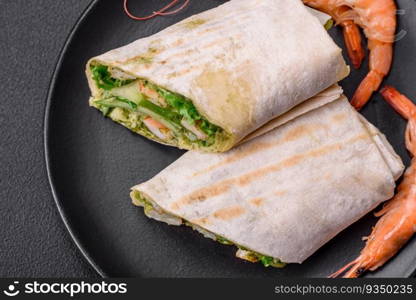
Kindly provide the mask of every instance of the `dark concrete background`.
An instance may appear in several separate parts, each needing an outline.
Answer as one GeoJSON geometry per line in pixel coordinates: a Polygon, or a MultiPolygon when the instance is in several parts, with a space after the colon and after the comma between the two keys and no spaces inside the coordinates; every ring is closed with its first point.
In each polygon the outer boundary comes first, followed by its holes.
{"type": "Polygon", "coordinates": [[[90,0],[0,0],[0,81],[2,106],[0,113],[0,277],[99,277],[83,257],[72,241],[61,220],[52,197],[47,179],[43,151],[43,119],[47,92],[51,76],[60,51],[72,27],[90,0]]]}

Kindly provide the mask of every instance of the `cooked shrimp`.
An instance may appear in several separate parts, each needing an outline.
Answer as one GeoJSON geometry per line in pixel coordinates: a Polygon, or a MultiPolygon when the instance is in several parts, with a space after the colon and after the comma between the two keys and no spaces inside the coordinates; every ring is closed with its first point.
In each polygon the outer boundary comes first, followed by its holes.
{"type": "Polygon", "coordinates": [[[389,73],[392,63],[394,36],[396,29],[396,6],[394,0],[303,0],[304,4],[327,13],[333,17],[337,22],[343,26],[345,39],[349,53],[354,53],[352,61],[354,65],[358,65],[360,58],[363,53],[358,47],[358,42],[361,39],[359,31],[348,23],[348,20],[352,21],[359,26],[363,28],[365,34],[368,39],[368,47],[370,51],[370,56],[369,61],[370,71],[361,83],[355,93],[350,103],[358,110],[367,103],[374,91],[378,90],[385,76],[389,73]]]}
{"type": "Polygon", "coordinates": [[[152,102],[157,105],[164,106],[162,107],[166,106],[166,102],[164,98],[160,96],[158,92],[155,90],[147,86],[143,83],[140,79],[138,84],[139,86],[139,92],[147,97],[152,102]]]}
{"type": "Polygon", "coordinates": [[[344,40],[348,53],[348,55],[354,67],[358,69],[360,67],[363,60],[365,56],[365,52],[362,46],[362,42],[361,35],[358,25],[356,25],[352,19],[352,9],[345,5],[341,6],[337,6],[333,3],[326,1],[322,1],[302,0],[305,4],[321,11],[331,16],[335,21],[336,25],[340,25],[343,29],[344,40]]]}
{"type": "Polygon", "coordinates": [[[190,124],[189,122],[184,119],[181,121],[181,125],[185,128],[191,132],[200,140],[205,140],[209,137],[195,124],[190,124]]]}
{"type": "MultiPolygon", "coordinates": [[[[361,34],[357,25],[351,20],[347,20],[338,22],[342,26],[343,30],[344,39],[346,46],[349,58],[350,58],[351,62],[356,69],[359,69],[365,56],[365,52],[362,46],[361,34]]],[[[345,8],[344,6],[340,8],[345,8]]]]}
{"type": "Polygon", "coordinates": [[[143,121],[143,122],[148,129],[157,137],[162,140],[166,140],[168,138],[169,134],[169,129],[159,122],[155,120],[150,117],[146,117],[143,121]]]}
{"type": "Polygon", "coordinates": [[[386,87],[381,92],[386,101],[390,103],[396,111],[408,120],[408,124],[405,137],[406,141],[406,146],[413,157],[412,162],[410,166],[405,173],[403,180],[398,188],[398,193],[383,207],[381,211],[375,214],[377,217],[381,217],[377,223],[368,239],[366,244],[359,257],[329,277],[336,277],[348,270],[344,277],[349,278],[357,277],[364,272],[368,270],[374,271],[384,264],[398,252],[416,232],[416,106],[407,98],[392,87],[386,87]]]}

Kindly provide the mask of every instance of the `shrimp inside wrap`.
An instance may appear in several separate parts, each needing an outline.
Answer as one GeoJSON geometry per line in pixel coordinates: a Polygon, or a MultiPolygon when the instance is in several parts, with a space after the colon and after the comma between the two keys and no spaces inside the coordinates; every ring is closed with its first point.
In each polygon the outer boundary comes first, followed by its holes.
{"type": "Polygon", "coordinates": [[[324,28],[325,16],[319,13],[318,18],[298,0],[232,0],[220,6],[184,20],[152,36],[140,39],[128,45],[93,58],[89,61],[86,70],[92,95],[89,104],[98,109],[105,115],[135,132],[161,143],[185,149],[193,149],[211,152],[222,152],[230,149],[262,126],[323,91],[348,75],[349,71],[339,49],[324,28]]]}
{"type": "Polygon", "coordinates": [[[254,262],[260,261],[266,266],[280,267],[287,263],[301,263],[329,240],[380,204],[394,195],[395,181],[401,176],[404,167],[402,161],[381,133],[351,107],[346,98],[342,97],[290,120],[281,120],[280,126],[225,153],[188,152],[153,178],[132,188],[131,197],[135,205],[144,207],[144,212],[148,217],[173,225],[189,225],[206,236],[222,243],[237,246],[237,257],[254,262]]]}

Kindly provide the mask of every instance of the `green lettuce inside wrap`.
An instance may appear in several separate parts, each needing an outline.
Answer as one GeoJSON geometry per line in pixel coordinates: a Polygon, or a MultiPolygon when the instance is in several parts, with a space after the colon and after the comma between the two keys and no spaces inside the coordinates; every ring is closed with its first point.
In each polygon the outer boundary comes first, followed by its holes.
{"type": "Polygon", "coordinates": [[[93,79],[100,93],[90,100],[90,104],[101,111],[104,115],[134,131],[162,143],[184,145],[191,149],[193,145],[207,149],[211,147],[217,142],[228,138],[228,134],[221,128],[211,123],[203,117],[199,113],[191,101],[183,96],[156,85],[148,80],[137,78],[132,78],[118,70],[99,64],[92,64],[90,67],[93,79]]]}
{"type": "Polygon", "coordinates": [[[165,222],[172,225],[186,225],[203,234],[205,237],[210,238],[224,245],[236,246],[238,250],[237,249],[236,255],[238,258],[252,262],[260,262],[266,267],[272,266],[278,268],[284,268],[286,264],[279,259],[264,255],[237,244],[219,235],[213,233],[199,226],[168,213],[159,206],[146,198],[138,191],[133,190],[130,195],[135,205],[142,206],[146,215],[150,218],[165,222]]]}

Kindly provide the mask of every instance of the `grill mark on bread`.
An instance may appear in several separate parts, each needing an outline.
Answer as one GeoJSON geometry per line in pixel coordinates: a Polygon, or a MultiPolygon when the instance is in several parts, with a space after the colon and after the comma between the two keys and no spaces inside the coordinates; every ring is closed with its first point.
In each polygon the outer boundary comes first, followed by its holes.
{"type": "MultiPolygon", "coordinates": [[[[164,62],[170,62],[174,58],[186,57],[189,58],[192,54],[196,53],[198,49],[203,48],[207,49],[222,43],[231,38],[238,38],[241,34],[234,35],[224,38],[216,39],[209,43],[200,45],[197,49],[193,48],[189,48],[185,47],[185,49],[172,54],[166,58],[163,59],[164,62]]],[[[185,41],[183,38],[179,38],[170,44],[160,48],[154,47],[149,48],[148,52],[127,59],[123,61],[116,61],[116,63],[121,64],[125,64],[133,62],[140,59],[144,57],[147,58],[150,56],[152,58],[161,53],[166,49],[173,48],[177,48],[184,45],[185,41]]],[[[195,33],[201,38],[211,32],[221,32],[222,27],[217,26],[213,27],[206,28],[195,33]]]]}
{"type": "Polygon", "coordinates": [[[210,224],[209,219],[208,217],[203,217],[203,218],[192,220],[191,219],[191,223],[199,225],[206,225],[210,224]]]}
{"type": "Polygon", "coordinates": [[[223,26],[219,26],[217,27],[211,26],[213,27],[209,27],[202,30],[197,31],[196,34],[196,35],[200,37],[204,37],[207,34],[211,32],[214,32],[221,33],[223,26]]]}
{"type": "Polygon", "coordinates": [[[142,53],[133,57],[131,57],[123,61],[115,61],[116,64],[128,64],[133,63],[137,61],[143,61],[143,62],[139,62],[139,64],[144,64],[144,60],[145,61],[150,61],[150,63],[146,63],[149,65],[154,58],[154,57],[158,55],[164,51],[166,49],[163,47],[152,47],[150,46],[147,51],[147,52],[142,53]]]}
{"type": "Polygon", "coordinates": [[[235,34],[237,35],[229,36],[220,39],[216,39],[209,42],[210,43],[202,44],[201,47],[203,49],[207,49],[217,45],[223,45],[227,42],[235,43],[234,42],[235,40],[239,40],[241,38],[241,34],[235,34]]]}
{"type": "Polygon", "coordinates": [[[267,166],[254,171],[249,172],[240,176],[228,179],[215,183],[210,186],[204,187],[196,190],[176,201],[171,204],[171,208],[177,210],[184,205],[189,205],[198,202],[202,202],[210,198],[216,197],[229,191],[232,187],[237,186],[243,187],[258,179],[259,179],[271,173],[277,172],[287,168],[292,167],[310,158],[316,158],[332,152],[341,150],[343,146],[351,144],[364,139],[370,139],[370,137],[367,133],[363,133],[352,138],[342,143],[337,143],[325,146],[300,154],[294,155],[278,163],[267,166]]]}
{"type": "MultiPolygon", "coordinates": [[[[226,41],[231,41],[230,38],[238,38],[239,36],[235,37],[228,37],[224,38],[216,39],[213,40],[208,43],[203,43],[198,46],[198,48],[191,48],[181,52],[177,52],[164,59],[164,61],[166,61],[170,62],[175,58],[180,58],[184,57],[188,59],[190,59],[191,58],[193,54],[198,53],[200,49],[208,49],[213,47],[217,45],[223,45],[226,41]]],[[[177,64],[177,62],[174,63],[177,64]]]]}
{"type": "Polygon", "coordinates": [[[223,220],[230,220],[238,217],[242,215],[245,211],[245,210],[243,207],[239,206],[234,206],[230,207],[221,209],[218,210],[213,213],[213,217],[223,220]]]}
{"type": "Polygon", "coordinates": [[[281,197],[279,196],[283,196],[288,192],[285,190],[277,190],[279,191],[275,191],[274,194],[275,195],[281,197]]]}
{"type": "Polygon", "coordinates": [[[347,114],[345,113],[339,113],[335,115],[331,118],[334,123],[341,123],[347,119],[347,114]]]}
{"type": "Polygon", "coordinates": [[[170,45],[168,46],[170,47],[178,47],[184,44],[184,42],[183,38],[180,38],[176,40],[170,45]]]}
{"type": "Polygon", "coordinates": [[[177,71],[167,74],[167,78],[171,78],[183,76],[186,74],[191,72],[197,70],[201,69],[201,66],[195,65],[188,67],[188,68],[177,71]]]}
{"type": "Polygon", "coordinates": [[[264,203],[264,199],[260,197],[256,197],[258,198],[253,198],[249,200],[249,203],[256,206],[260,206],[264,203]]]}
{"type": "Polygon", "coordinates": [[[301,125],[297,127],[290,130],[285,134],[283,138],[275,142],[253,142],[249,145],[245,146],[243,150],[237,152],[233,155],[228,157],[222,161],[207,168],[201,171],[195,172],[192,177],[198,176],[211,171],[215,169],[231,163],[235,162],[258,152],[282,145],[283,143],[294,141],[302,137],[308,135],[312,135],[316,131],[322,129],[327,129],[329,126],[322,124],[311,124],[307,125],[301,125]]]}

